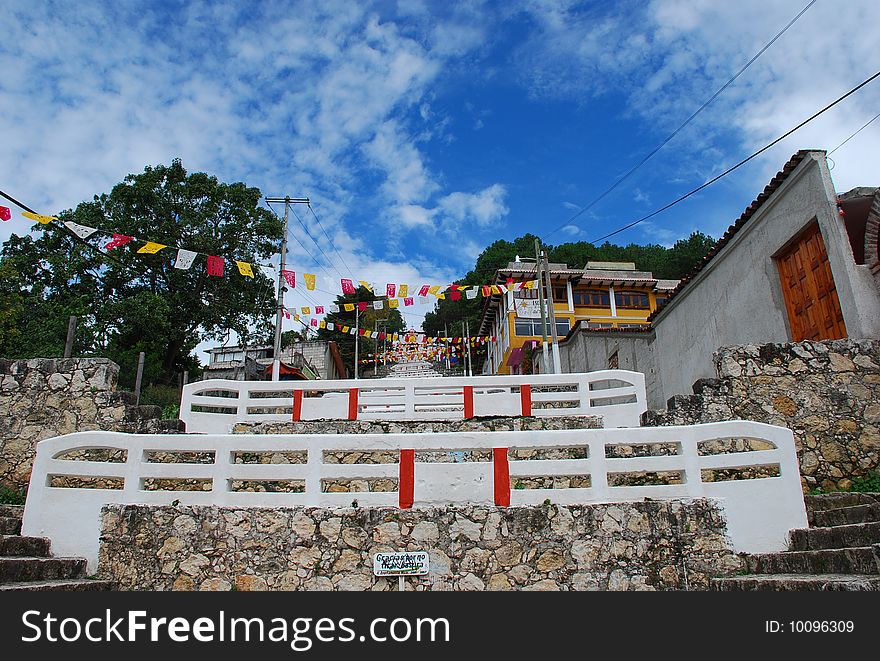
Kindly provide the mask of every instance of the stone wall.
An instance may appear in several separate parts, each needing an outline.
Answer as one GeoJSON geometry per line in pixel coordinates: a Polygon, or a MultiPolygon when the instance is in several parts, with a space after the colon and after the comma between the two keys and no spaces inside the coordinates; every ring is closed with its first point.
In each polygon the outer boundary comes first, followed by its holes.
{"type": "Polygon", "coordinates": [[[718,379],[702,379],[694,385],[694,395],[679,395],[669,399],[667,412],[649,411],[642,416],[644,426],[685,425],[734,419],[744,419],[788,427],[794,434],[805,489],[819,488],[847,490],[854,476],[863,476],[880,468],[880,340],[835,340],[831,341],[738,346],[722,348],[713,356],[718,379]]]}
{"type": "Polygon", "coordinates": [[[233,434],[378,434],[464,432],[587,429],[602,428],[601,416],[559,416],[557,417],[477,417],[472,419],[420,421],[364,420],[322,420],[287,422],[238,423],[233,426],[233,434]]]}
{"type": "Polygon", "coordinates": [[[736,574],[741,568],[740,558],[728,548],[724,518],[713,502],[703,499],[692,501],[664,501],[560,507],[549,503],[539,507],[497,508],[484,505],[420,509],[225,508],[205,506],[110,505],[103,508],[99,575],[114,579],[123,590],[357,590],[396,591],[397,581],[372,576],[373,553],[422,549],[430,554],[430,574],[406,579],[408,590],[661,590],[706,589],[709,577],[736,574]]]}
{"type": "Polygon", "coordinates": [[[98,429],[134,433],[155,433],[175,431],[179,428],[178,421],[160,421],[161,409],[155,406],[135,406],[135,396],[131,393],[115,391],[119,369],[118,365],[107,359],[97,358],[0,360],[0,483],[18,489],[27,486],[37,442],[46,438],[74,432],[98,429]]]}

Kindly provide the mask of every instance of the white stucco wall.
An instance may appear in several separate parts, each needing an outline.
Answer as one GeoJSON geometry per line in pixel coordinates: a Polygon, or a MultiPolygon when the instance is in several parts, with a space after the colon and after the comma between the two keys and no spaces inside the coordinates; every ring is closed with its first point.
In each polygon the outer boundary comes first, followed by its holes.
{"type": "Polygon", "coordinates": [[[813,221],[817,221],[825,243],[849,337],[876,337],[880,331],[880,295],[867,268],[855,264],[844,226],[837,213],[836,196],[822,152],[811,152],[721,251],[655,318],[655,356],[662,379],[663,401],[675,394],[689,394],[695,379],[715,376],[711,356],[720,346],[792,341],[777,265],[773,257],[813,221]]]}

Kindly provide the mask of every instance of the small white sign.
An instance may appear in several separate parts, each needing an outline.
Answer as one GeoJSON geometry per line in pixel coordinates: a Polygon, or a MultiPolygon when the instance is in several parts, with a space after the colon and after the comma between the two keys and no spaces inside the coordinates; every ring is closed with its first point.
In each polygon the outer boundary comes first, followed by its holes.
{"type": "Polygon", "coordinates": [[[414,576],[427,574],[429,570],[429,556],[427,552],[419,551],[415,552],[375,553],[373,560],[373,572],[375,576],[414,576]]]}

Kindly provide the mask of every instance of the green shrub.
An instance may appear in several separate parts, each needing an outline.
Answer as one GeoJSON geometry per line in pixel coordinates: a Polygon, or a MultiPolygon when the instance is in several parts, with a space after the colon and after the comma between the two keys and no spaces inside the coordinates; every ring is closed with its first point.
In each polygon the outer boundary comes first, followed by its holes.
{"type": "Polygon", "coordinates": [[[880,472],[875,471],[871,471],[866,477],[857,477],[852,480],[853,484],[851,490],[855,492],[880,492],[880,472]]]}
{"type": "Polygon", "coordinates": [[[13,505],[24,505],[26,496],[25,488],[15,489],[4,485],[0,485],[0,504],[13,505]]]}

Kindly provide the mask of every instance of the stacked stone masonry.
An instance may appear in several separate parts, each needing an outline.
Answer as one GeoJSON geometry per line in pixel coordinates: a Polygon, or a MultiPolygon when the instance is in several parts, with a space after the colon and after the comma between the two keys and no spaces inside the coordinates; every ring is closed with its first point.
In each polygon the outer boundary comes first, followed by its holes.
{"type": "Polygon", "coordinates": [[[168,433],[179,430],[178,421],[162,421],[159,406],[137,406],[133,393],[115,391],[119,367],[108,359],[97,358],[0,360],[0,484],[19,489],[27,487],[37,442],[46,438],[81,431],[98,429],[134,433],[168,433]]]}
{"type": "Polygon", "coordinates": [[[734,575],[742,569],[741,559],[729,549],[723,516],[711,500],[662,501],[561,507],[548,503],[539,507],[503,508],[484,506],[466,506],[426,509],[227,508],[199,506],[110,505],[103,509],[99,575],[117,582],[123,590],[279,590],[396,591],[397,581],[372,576],[372,558],[374,553],[405,550],[429,552],[430,572],[427,576],[407,578],[407,590],[481,591],[486,590],[562,591],[567,590],[665,590],[706,589],[711,577],[734,575]]]}
{"type": "Polygon", "coordinates": [[[852,486],[852,478],[867,475],[880,468],[880,341],[864,339],[740,346],[721,348],[714,356],[718,379],[702,379],[694,385],[694,395],[671,397],[667,411],[647,411],[642,422],[645,426],[686,425],[735,419],[744,419],[788,427],[793,431],[805,490],[816,488],[847,490],[852,486]]]}

